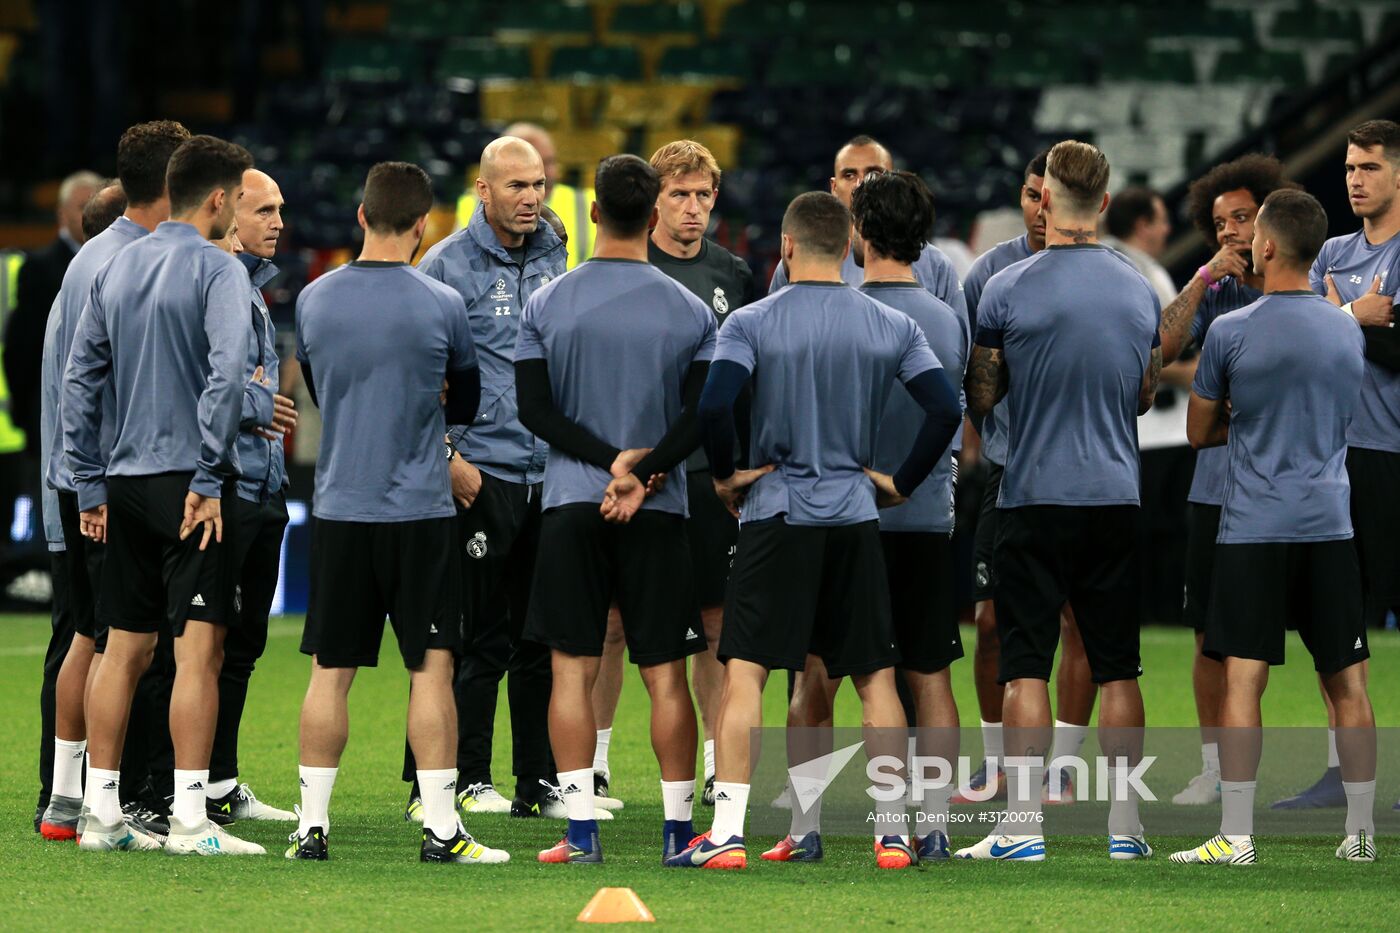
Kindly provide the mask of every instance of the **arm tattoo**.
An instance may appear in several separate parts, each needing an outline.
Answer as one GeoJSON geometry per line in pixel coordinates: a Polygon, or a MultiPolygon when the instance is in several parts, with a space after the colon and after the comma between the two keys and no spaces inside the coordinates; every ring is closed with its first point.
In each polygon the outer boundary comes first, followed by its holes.
{"type": "Polygon", "coordinates": [[[1186,347],[1189,340],[1191,322],[1204,297],[1206,284],[1197,276],[1193,278],[1174,300],[1162,311],[1160,327],[1162,349],[1165,362],[1174,362],[1186,347]]]}
{"type": "Polygon", "coordinates": [[[1096,228],[1073,228],[1055,227],[1056,232],[1063,236],[1071,238],[1075,244],[1084,244],[1092,242],[1097,234],[1096,228]]]}
{"type": "Polygon", "coordinates": [[[1161,346],[1152,349],[1148,369],[1145,371],[1140,391],[1139,406],[1139,415],[1144,414],[1152,407],[1158,387],[1163,363],[1163,356],[1161,346]]]}
{"type": "Polygon", "coordinates": [[[965,381],[965,389],[969,408],[975,413],[984,415],[991,410],[999,400],[1005,396],[1009,385],[1009,373],[1005,364],[1002,350],[989,348],[975,345],[965,381]]]}

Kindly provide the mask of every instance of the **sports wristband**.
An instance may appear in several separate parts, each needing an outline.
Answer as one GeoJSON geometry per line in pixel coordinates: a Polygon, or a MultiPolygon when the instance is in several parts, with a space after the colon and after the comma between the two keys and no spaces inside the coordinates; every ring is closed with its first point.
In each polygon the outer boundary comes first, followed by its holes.
{"type": "Polygon", "coordinates": [[[1209,290],[1218,292],[1221,288],[1221,282],[1213,279],[1209,272],[1208,265],[1203,265],[1197,270],[1197,275],[1205,284],[1209,290]]]}

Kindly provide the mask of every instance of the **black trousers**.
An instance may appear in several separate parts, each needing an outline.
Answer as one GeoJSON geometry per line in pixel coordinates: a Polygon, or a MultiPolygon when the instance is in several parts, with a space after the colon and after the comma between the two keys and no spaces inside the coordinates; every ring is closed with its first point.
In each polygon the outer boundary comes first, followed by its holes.
{"type": "Polygon", "coordinates": [[[51,620],[51,637],[45,653],[41,691],[41,745],[39,763],[40,790],[36,810],[36,831],[39,817],[48,804],[52,788],[56,710],[56,686],[58,675],[71,644],[74,632],[73,617],[67,605],[68,563],[63,553],[53,553],[50,557],[53,598],[51,620]]]}
{"type": "MultiPolygon", "coordinates": [[[[548,735],[548,707],[552,682],[550,651],[545,646],[522,639],[539,540],[541,486],[510,483],[483,473],[481,490],[471,509],[458,508],[459,550],[462,563],[464,650],[459,658],[454,685],[459,731],[457,758],[460,787],[491,782],[491,755],[499,683],[506,676],[512,731],[512,769],[519,790],[528,788],[541,778],[552,777],[555,770],[548,735]]],[[[406,744],[403,780],[411,782],[415,777],[415,761],[406,744]]]]}
{"type": "Polygon", "coordinates": [[[210,782],[234,779],[239,775],[238,760],[239,729],[247,697],[248,685],[256,663],[266,648],[270,611],[279,576],[281,547],[288,520],[284,491],[279,490],[265,502],[259,503],[238,499],[236,505],[237,530],[234,536],[235,606],[240,615],[240,624],[228,628],[224,649],[224,658],[219,680],[219,709],[210,762],[210,782]]]}

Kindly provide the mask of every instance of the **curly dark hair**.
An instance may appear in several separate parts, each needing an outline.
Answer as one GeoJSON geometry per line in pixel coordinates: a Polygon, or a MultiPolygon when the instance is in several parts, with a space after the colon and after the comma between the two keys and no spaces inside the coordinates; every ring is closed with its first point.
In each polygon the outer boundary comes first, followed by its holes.
{"type": "Polygon", "coordinates": [[[1266,197],[1277,189],[1301,189],[1301,185],[1286,179],[1282,163],[1273,156],[1255,153],[1213,167],[1190,185],[1188,193],[1188,210],[1194,224],[1209,243],[1215,244],[1217,240],[1213,216],[1213,203],[1221,194],[1241,189],[1249,190],[1257,205],[1262,205],[1266,197]]]}
{"type": "Polygon", "coordinates": [[[912,264],[919,259],[925,245],[932,237],[934,221],[933,195],[919,176],[907,171],[893,171],[869,176],[853,191],[851,210],[856,227],[867,244],[878,254],[903,263],[912,264]]]}
{"type": "Polygon", "coordinates": [[[190,132],[177,121],[160,120],[133,125],[124,132],[118,144],[117,157],[117,173],[130,204],[143,206],[160,199],[166,190],[166,177],[168,164],[174,152],[192,137],[190,132]]]}

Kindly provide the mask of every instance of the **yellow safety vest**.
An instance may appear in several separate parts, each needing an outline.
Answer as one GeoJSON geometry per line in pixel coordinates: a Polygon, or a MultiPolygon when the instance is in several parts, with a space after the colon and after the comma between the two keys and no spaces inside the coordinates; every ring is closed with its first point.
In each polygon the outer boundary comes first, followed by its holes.
{"type": "MultiPolygon", "coordinates": [[[[10,392],[2,370],[0,366],[0,454],[18,453],[26,448],[26,434],[14,425],[10,415],[10,392]]],[[[0,297],[0,335],[16,305],[18,275],[26,257],[22,252],[12,252],[4,256],[3,293],[0,297]]]]}
{"type": "MultiPolygon", "coordinates": [[[[567,248],[568,256],[567,267],[571,269],[580,262],[591,257],[593,250],[593,227],[589,215],[594,193],[591,189],[583,189],[557,183],[546,202],[547,206],[558,215],[569,234],[567,248]]],[[[457,202],[456,229],[466,227],[478,204],[473,187],[469,186],[457,202]]]]}

